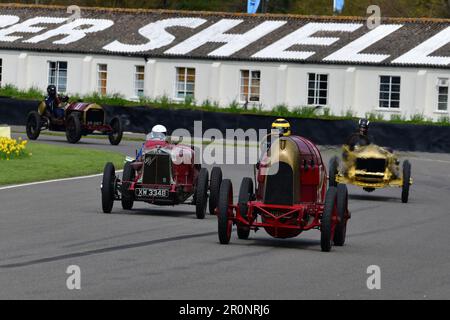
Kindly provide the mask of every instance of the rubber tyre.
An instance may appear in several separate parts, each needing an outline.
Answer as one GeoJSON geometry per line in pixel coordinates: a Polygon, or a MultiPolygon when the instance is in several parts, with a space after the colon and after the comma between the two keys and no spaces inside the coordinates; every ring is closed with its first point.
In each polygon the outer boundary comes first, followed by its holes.
{"type": "MultiPolygon", "coordinates": [[[[248,204],[252,198],[254,190],[253,184],[253,180],[250,178],[244,178],[241,184],[238,204],[240,212],[242,217],[248,221],[248,204]]],[[[238,238],[242,240],[248,240],[250,233],[250,228],[245,226],[238,225],[237,228],[238,238]]]]}
{"type": "Polygon", "coordinates": [[[116,117],[114,117],[111,121],[110,126],[112,127],[113,131],[113,132],[108,135],[108,139],[109,139],[111,145],[115,146],[119,145],[122,140],[123,136],[123,127],[120,118],[116,117]]]}
{"type": "Polygon", "coordinates": [[[26,127],[26,131],[27,137],[31,140],[37,140],[40,134],[41,130],[41,117],[37,111],[33,111],[28,114],[27,118],[26,127]]]}
{"type": "Polygon", "coordinates": [[[211,172],[210,183],[209,207],[210,216],[211,215],[215,215],[215,210],[217,209],[219,197],[220,188],[223,178],[223,174],[221,168],[217,167],[214,167],[211,172]]]}
{"type": "Polygon", "coordinates": [[[115,197],[114,198],[115,192],[115,178],[116,180],[114,164],[110,163],[107,163],[104,169],[102,185],[101,189],[102,197],[102,209],[105,214],[110,214],[113,208],[115,197]]]}
{"type": "Polygon", "coordinates": [[[411,164],[407,159],[403,164],[403,177],[402,196],[402,202],[406,204],[407,203],[409,202],[410,185],[411,173],[412,167],[411,169],[411,164]]]}
{"type": "Polygon", "coordinates": [[[196,190],[196,194],[195,198],[196,202],[196,213],[197,219],[204,219],[206,215],[207,202],[208,194],[208,188],[209,174],[207,169],[203,167],[200,171],[197,182],[196,190]]]}
{"type": "Polygon", "coordinates": [[[124,169],[122,179],[122,198],[121,202],[122,204],[122,208],[125,210],[132,210],[134,204],[135,196],[134,198],[134,193],[128,190],[131,186],[131,182],[133,182],[135,178],[135,171],[132,166],[130,162],[127,162],[124,167],[124,169]]]}
{"type": "Polygon", "coordinates": [[[335,233],[333,241],[335,246],[345,246],[346,237],[348,212],[348,190],[346,185],[339,184],[337,188],[337,205],[338,215],[339,221],[336,227],[335,233]]]}
{"type": "Polygon", "coordinates": [[[337,187],[338,184],[336,180],[337,174],[338,174],[339,160],[337,156],[335,156],[330,160],[329,167],[329,187],[337,187]]]}
{"type": "Polygon", "coordinates": [[[68,142],[72,144],[76,144],[77,143],[81,140],[82,134],[81,122],[79,117],[74,113],[70,114],[67,120],[66,127],[66,137],[68,142]]]}
{"type": "Polygon", "coordinates": [[[218,232],[219,240],[222,245],[226,245],[230,243],[231,236],[233,224],[233,222],[230,218],[230,205],[232,205],[233,199],[233,189],[231,181],[227,179],[224,179],[221,185],[219,197],[218,208],[218,232]]]}
{"type": "Polygon", "coordinates": [[[332,247],[332,242],[331,244],[332,236],[332,220],[333,216],[337,203],[337,187],[332,187],[327,191],[324,210],[322,217],[321,224],[321,248],[323,252],[330,252],[332,247]]]}

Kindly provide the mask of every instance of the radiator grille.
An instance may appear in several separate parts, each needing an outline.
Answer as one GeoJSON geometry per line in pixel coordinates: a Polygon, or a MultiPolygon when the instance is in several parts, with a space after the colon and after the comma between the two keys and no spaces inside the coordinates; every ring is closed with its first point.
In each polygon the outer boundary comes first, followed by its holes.
{"type": "Polygon", "coordinates": [[[386,169],[386,160],[384,159],[366,159],[358,158],[356,164],[356,169],[358,170],[375,173],[384,173],[386,169]]]}
{"type": "Polygon", "coordinates": [[[143,177],[143,184],[160,185],[170,185],[171,181],[171,157],[167,154],[147,154],[145,157],[143,177]]]}

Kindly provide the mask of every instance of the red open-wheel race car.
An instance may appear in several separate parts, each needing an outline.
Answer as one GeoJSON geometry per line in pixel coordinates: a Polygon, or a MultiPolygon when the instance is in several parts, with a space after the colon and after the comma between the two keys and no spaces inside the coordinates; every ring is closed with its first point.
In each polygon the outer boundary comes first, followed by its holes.
{"type": "Polygon", "coordinates": [[[332,247],[332,243],[337,246],[343,246],[345,242],[347,223],[350,218],[350,213],[348,209],[348,193],[346,185],[340,185],[327,189],[327,172],[319,150],[313,143],[304,138],[295,136],[281,138],[274,143],[261,162],[255,169],[255,178],[257,185],[255,192],[253,178],[244,178],[240,188],[238,204],[233,204],[233,187],[231,181],[226,179],[221,184],[217,213],[218,217],[218,231],[220,244],[229,244],[234,224],[236,225],[239,239],[248,239],[251,230],[257,231],[262,227],[270,236],[283,239],[296,237],[306,230],[316,229],[321,231],[321,243],[322,251],[329,252],[332,247]]]}
{"type": "Polygon", "coordinates": [[[209,199],[209,209],[211,214],[215,214],[217,204],[220,185],[222,181],[222,172],[220,168],[214,167],[211,173],[210,181],[208,170],[195,163],[195,147],[183,145],[165,140],[156,140],[148,139],[134,161],[127,161],[124,168],[122,179],[116,176],[114,165],[110,162],[105,166],[102,185],[102,208],[104,213],[112,213],[114,201],[121,201],[124,210],[132,210],[135,201],[145,202],[149,204],[164,206],[171,206],[183,204],[196,205],[196,217],[204,220],[209,199]]]}

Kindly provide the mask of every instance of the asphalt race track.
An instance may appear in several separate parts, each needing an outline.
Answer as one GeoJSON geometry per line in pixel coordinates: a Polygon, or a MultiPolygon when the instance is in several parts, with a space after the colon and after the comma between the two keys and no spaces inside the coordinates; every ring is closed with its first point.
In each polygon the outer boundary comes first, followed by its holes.
{"type": "MultiPolygon", "coordinates": [[[[100,200],[100,177],[0,190],[0,299],[292,299],[450,299],[450,257],[448,247],[450,242],[450,154],[402,154],[412,161],[414,183],[410,204],[401,204],[399,189],[388,189],[369,194],[355,188],[350,188],[352,219],[349,223],[347,245],[327,254],[320,251],[320,231],[309,231],[292,240],[274,240],[262,230],[246,241],[238,240],[234,231],[230,246],[221,246],[218,242],[216,218],[209,216],[203,222],[195,219],[194,207],[159,208],[138,203],[132,212],[121,211],[120,203],[116,203],[112,215],[101,214],[100,200]],[[66,286],[66,270],[71,264],[81,267],[81,290],[69,291],[66,286]],[[367,269],[371,264],[381,267],[382,290],[369,290],[365,284],[368,278],[367,269]]],[[[111,147],[107,141],[84,139],[77,147],[113,149],[132,155],[138,142],[125,142],[119,147],[111,147]]],[[[232,178],[236,195],[242,176],[252,176],[251,166],[225,166],[223,175],[232,178]]],[[[40,142],[67,145],[63,138],[43,136],[40,142]]],[[[336,150],[328,150],[323,152],[327,162],[336,150]]]]}

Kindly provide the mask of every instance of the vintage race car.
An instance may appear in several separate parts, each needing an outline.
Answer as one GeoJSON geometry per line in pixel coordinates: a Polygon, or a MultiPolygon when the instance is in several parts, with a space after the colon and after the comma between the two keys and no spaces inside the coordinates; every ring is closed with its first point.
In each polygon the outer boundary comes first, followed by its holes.
{"type": "Polygon", "coordinates": [[[100,105],[93,103],[74,103],[62,102],[58,107],[64,110],[64,117],[59,119],[49,116],[46,110],[45,102],[41,102],[38,107],[38,111],[33,111],[28,114],[26,125],[26,129],[27,135],[30,140],[37,140],[42,130],[46,130],[60,132],[66,132],[67,141],[74,144],[80,141],[82,136],[93,135],[108,135],[109,140],[112,145],[119,145],[122,139],[123,133],[123,129],[121,121],[119,117],[114,117],[108,124],[106,120],[105,112],[100,105]]]}
{"type": "Polygon", "coordinates": [[[372,192],[377,189],[389,187],[398,187],[402,188],[402,194],[401,198],[403,203],[408,203],[409,199],[410,187],[413,183],[411,176],[411,164],[407,159],[403,163],[402,173],[400,173],[400,162],[394,153],[389,150],[373,144],[366,146],[356,146],[353,151],[349,146],[343,146],[343,161],[341,166],[338,156],[331,159],[329,168],[330,172],[330,186],[336,186],[338,183],[343,184],[351,184],[362,188],[368,192],[372,192]]]}
{"type": "Polygon", "coordinates": [[[147,140],[136,159],[127,159],[121,180],[116,174],[114,166],[111,162],[105,165],[102,186],[102,208],[104,213],[112,213],[114,201],[121,201],[123,210],[132,210],[135,201],[145,202],[149,204],[163,206],[171,206],[183,204],[196,205],[196,217],[204,220],[209,199],[210,214],[215,214],[220,185],[222,181],[222,172],[220,168],[214,167],[211,173],[211,180],[209,180],[209,174],[208,170],[195,163],[195,148],[168,141],[154,140],[147,140]]]}
{"type": "Polygon", "coordinates": [[[348,209],[348,193],[345,185],[340,185],[327,189],[327,172],[319,150],[313,143],[304,138],[295,136],[281,138],[273,143],[269,150],[255,169],[256,191],[253,179],[248,177],[243,179],[240,187],[238,204],[233,204],[233,189],[232,182],[226,178],[221,185],[217,212],[218,218],[218,232],[220,244],[229,244],[233,226],[236,225],[239,239],[248,239],[251,230],[257,231],[262,228],[272,237],[284,239],[296,237],[306,230],[317,229],[321,231],[321,247],[323,252],[330,252],[333,243],[337,246],[343,246],[346,238],[347,223],[350,218],[350,213],[348,209]]]}

